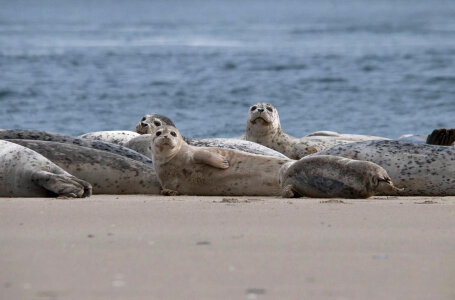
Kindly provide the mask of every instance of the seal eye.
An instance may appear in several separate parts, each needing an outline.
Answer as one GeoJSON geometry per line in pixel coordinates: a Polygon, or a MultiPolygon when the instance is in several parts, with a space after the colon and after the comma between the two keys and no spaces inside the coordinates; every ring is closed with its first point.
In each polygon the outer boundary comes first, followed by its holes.
{"type": "Polygon", "coordinates": [[[272,112],[274,110],[270,107],[265,108],[270,112],[272,112]]]}
{"type": "Polygon", "coordinates": [[[141,120],[141,121],[145,121],[146,119],[145,115],[141,120]]]}
{"type": "Polygon", "coordinates": [[[161,131],[157,131],[159,132],[156,132],[156,136],[160,136],[162,132],[161,131]]]}
{"type": "Polygon", "coordinates": [[[254,105],[252,108],[251,106],[251,111],[253,111],[257,109],[256,105],[255,107],[254,105]]]}
{"type": "Polygon", "coordinates": [[[161,123],[157,121],[156,122],[155,120],[154,125],[159,126],[161,125],[161,123]]]}
{"type": "Polygon", "coordinates": [[[175,132],[173,130],[170,134],[175,137],[177,136],[175,132]]]}

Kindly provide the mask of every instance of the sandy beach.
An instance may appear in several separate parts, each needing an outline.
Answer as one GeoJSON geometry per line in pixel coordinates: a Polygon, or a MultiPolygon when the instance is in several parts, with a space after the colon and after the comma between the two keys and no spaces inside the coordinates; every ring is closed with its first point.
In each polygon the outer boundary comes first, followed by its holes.
{"type": "Polygon", "coordinates": [[[455,197],[374,197],[366,200],[286,199],[259,197],[117,196],[99,195],[80,200],[0,198],[0,299],[455,299],[455,197]]]}

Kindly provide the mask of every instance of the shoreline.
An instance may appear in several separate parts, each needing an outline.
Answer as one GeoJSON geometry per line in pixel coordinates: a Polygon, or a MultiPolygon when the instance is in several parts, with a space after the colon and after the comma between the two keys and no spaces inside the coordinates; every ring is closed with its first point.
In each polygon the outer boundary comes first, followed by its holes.
{"type": "Polygon", "coordinates": [[[455,197],[373,197],[366,199],[316,199],[306,198],[286,199],[270,197],[228,197],[121,195],[96,195],[83,199],[27,198],[0,198],[0,298],[5,299],[183,299],[431,299],[454,299],[455,293],[455,197]]]}

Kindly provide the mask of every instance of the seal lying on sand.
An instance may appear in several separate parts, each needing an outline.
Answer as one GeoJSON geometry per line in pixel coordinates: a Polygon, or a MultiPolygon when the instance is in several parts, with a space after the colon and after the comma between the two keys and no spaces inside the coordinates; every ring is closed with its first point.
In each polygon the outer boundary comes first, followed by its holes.
{"type": "MultiPolygon", "coordinates": [[[[192,146],[203,147],[215,147],[242,151],[253,154],[264,155],[282,158],[287,158],[286,156],[274,150],[253,142],[232,138],[187,138],[183,137],[186,143],[192,146]]],[[[148,114],[142,118],[135,128],[138,133],[145,134],[154,133],[157,127],[164,125],[175,126],[173,122],[168,118],[162,115],[154,114],[148,114]]],[[[147,148],[142,145],[144,141],[151,138],[138,137],[131,140],[125,146],[149,157],[151,157],[148,153],[147,148]]]]}
{"type": "Polygon", "coordinates": [[[250,107],[247,123],[247,127],[245,137],[246,140],[258,143],[275,150],[293,159],[299,159],[307,155],[318,152],[336,145],[350,143],[355,141],[374,140],[382,140],[387,139],[381,137],[345,134],[341,134],[334,132],[316,132],[300,139],[291,136],[283,132],[277,110],[273,105],[266,103],[257,103],[250,107]]]}
{"type": "Polygon", "coordinates": [[[139,134],[135,132],[131,131],[100,131],[96,132],[92,132],[88,133],[78,136],[78,138],[97,140],[103,141],[115,144],[122,145],[123,145],[130,140],[135,137],[139,136],[139,134]]]}
{"type": "Polygon", "coordinates": [[[93,187],[93,193],[98,194],[160,194],[160,186],[153,168],[149,166],[128,158],[118,155],[102,151],[70,144],[46,141],[18,140],[8,140],[14,143],[16,143],[33,150],[39,153],[68,172],[91,183],[93,187]]]}
{"type": "Polygon", "coordinates": [[[369,161],[378,164],[386,170],[396,187],[401,188],[405,190],[392,195],[415,196],[451,196],[455,195],[455,149],[451,147],[401,142],[402,141],[367,141],[343,145],[339,145],[316,154],[314,155],[334,155],[358,160],[369,161]]]}
{"type": "Polygon", "coordinates": [[[0,196],[5,197],[42,197],[54,195],[55,196],[78,197],[87,197],[91,195],[92,188],[90,184],[71,175],[41,155],[34,151],[13,143],[0,140],[0,196]]]}
{"type": "Polygon", "coordinates": [[[45,131],[13,129],[11,130],[6,130],[0,131],[0,140],[20,139],[35,140],[50,141],[70,144],[109,152],[115,154],[121,155],[153,167],[153,163],[151,159],[126,147],[102,141],[77,138],[60,134],[45,131]]]}
{"type": "Polygon", "coordinates": [[[326,155],[305,157],[287,167],[285,165],[280,172],[280,184],[282,188],[282,196],[287,198],[304,196],[326,198],[331,197],[354,198],[367,198],[374,195],[381,194],[388,194],[401,191],[394,187],[392,182],[386,171],[382,167],[370,162],[360,161],[339,157],[326,155]]]}
{"type": "Polygon", "coordinates": [[[275,196],[280,195],[280,187],[278,183],[278,177],[281,166],[290,161],[286,159],[251,154],[240,151],[206,147],[196,147],[188,145],[183,139],[179,131],[174,126],[162,126],[157,128],[152,140],[151,148],[156,172],[164,192],[170,194],[205,195],[254,195],[275,196]]]}

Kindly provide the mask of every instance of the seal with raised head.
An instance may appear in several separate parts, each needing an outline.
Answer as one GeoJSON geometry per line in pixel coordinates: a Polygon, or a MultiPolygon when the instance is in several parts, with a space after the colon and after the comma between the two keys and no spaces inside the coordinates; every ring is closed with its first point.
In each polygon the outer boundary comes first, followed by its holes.
{"type": "Polygon", "coordinates": [[[54,196],[77,197],[87,197],[91,195],[92,188],[89,183],[73,176],[35,151],[7,141],[0,140],[0,196],[5,197],[41,197],[54,196]]]}
{"type": "Polygon", "coordinates": [[[247,122],[245,138],[246,140],[258,143],[275,150],[293,159],[299,159],[307,155],[315,153],[340,144],[345,144],[357,141],[372,140],[383,140],[388,138],[361,135],[345,134],[341,134],[334,132],[321,131],[313,133],[308,136],[301,138],[296,138],[287,134],[282,130],[278,113],[276,108],[272,105],[268,103],[256,103],[250,107],[247,122]]]}
{"type": "MultiPolygon", "coordinates": [[[[189,138],[183,137],[186,143],[192,146],[203,147],[213,147],[243,151],[249,153],[261,155],[272,156],[282,158],[287,158],[286,156],[274,150],[259,144],[241,139],[231,138],[189,138]]],[[[176,126],[168,117],[157,114],[148,114],[143,117],[136,127],[136,132],[143,134],[153,134],[157,127],[164,125],[176,126]]],[[[150,138],[142,137],[138,137],[131,140],[125,146],[145,155],[150,157],[146,146],[142,145],[144,141],[150,140],[150,138]]]]}
{"type": "Polygon", "coordinates": [[[280,195],[280,187],[278,183],[278,178],[280,167],[291,160],[246,153],[241,151],[206,147],[196,147],[188,145],[183,139],[179,131],[174,126],[162,126],[157,128],[153,137],[151,147],[153,160],[156,172],[165,194],[210,195],[251,195],[276,196],[280,195]]]}
{"type": "Polygon", "coordinates": [[[78,138],[97,140],[103,141],[115,144],[122,145],[123,145],[133,138],[138,136],[139,134],[135,132],[131,131],[98,131],[96,132],[92,132],[88,133],[78,136],[78,138]]]}
{"type": "Polygon", "coordinates": [[[374,163],[327,155],[320,156],[308,156],[303,158],[296,162],[282,168],[280,172],[280,183],[282,190],[281,196],[286,198],[308,196],[306,197],[329,198],[333,197],[350,198],[367,198],[374,195],[381,195],[395,193],[401,191],[395,188],[386,170],[374,163]]]}
{"type": "Polygon", "coordinates": [[[93,194],[159,194],[161,189],[153,167],[144,164],[126,157],[103,151],[79,146],[71,144],[47,141],[31,140],[8,140],[14,143],[22,145],[39,153],[63,169],[77,177],[89,182],[93,185],[93,194]]]}
{"type": "Polygon", "coordinates": [[[4,130],[0,131],[0,140],[22,139],[31,140],[36,140],[57,142],[70,144],[104,151],[123,156],[140,162],[153,167],[153,163],[151,159],[129,148],[119,145],[98,140],[82,139],[51,132],[34,130],[11,129],[9,130],[4,130]]]}
{"type": "Polygon", "coordinates": [[[332,155],[344,157],[352,159],[373,162],[385,169],[396,187],[405,189],[392,195],[415,196],[455,196],[455,149],[452,147],[423,144],[410,143],[399,141],[367,141],[336,146],[318,153],[314,155],[332,155]]]}

